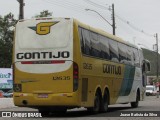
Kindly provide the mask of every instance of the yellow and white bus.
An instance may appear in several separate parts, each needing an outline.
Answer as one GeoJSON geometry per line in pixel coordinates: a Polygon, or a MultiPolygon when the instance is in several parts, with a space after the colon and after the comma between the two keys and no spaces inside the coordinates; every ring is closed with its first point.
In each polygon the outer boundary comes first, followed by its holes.
{"type": "Polygon", "coordinates": [[[131,103],[131,107],[138,107],[138,101],[143,100],[145,93],[145,73],[150,70],[150,65],[143,57],[142,51],[135,46],[128,43],[119,38],[109,34],[103,31],[84,24],[75,19],[69,18],[37,18],[39,19],[21,20],[17,23],[15,32],[13,65],[14,73],[14,104],[17,106],[37,108],[41,112],[45,114],[59,111],[64,112],[68,109],[78,107],[84,107],[88,110],[96,113],[99,112],[106,112],[108,109],[108,105],[122,103],[131,103]]]}

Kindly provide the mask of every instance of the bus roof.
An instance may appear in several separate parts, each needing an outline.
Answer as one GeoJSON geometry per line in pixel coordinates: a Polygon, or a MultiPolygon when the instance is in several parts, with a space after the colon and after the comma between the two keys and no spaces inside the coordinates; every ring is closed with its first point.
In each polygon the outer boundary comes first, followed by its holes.
{"type": "Polygon", "coordinates": [[[73,20],[76,25],[79,26],[83,27],[84,28],[100,34],[116,41],[123,43],[127,45],[138,49],[138,46],[132,44],[127,41],[125,41],[122,39],[118,37],[107,32],[103,30],[98,28],[92,27],[86,24],[81,22],[78,20],[74,18],[64,18],[60,17],[56,18],[43,17],[39,18],[25,19],[19,20],[19,22],[22,22],[30,20],[45,20],[43,21],[48,20],[60,19],[73,20]]]}
{"type": "Polygon", "coordinates": [[[105,31],[101,29],[92,27],[88,25],[83,23],[76,19],[74,19],[74,21],[77,25],[90,30],[92,31],[100,34],[114,40],[125,44],[127,45],[138,49],[138,47],[137,46],[132,44],[127,41],[124,41],[124,40],[120,38],[105,31]]]}

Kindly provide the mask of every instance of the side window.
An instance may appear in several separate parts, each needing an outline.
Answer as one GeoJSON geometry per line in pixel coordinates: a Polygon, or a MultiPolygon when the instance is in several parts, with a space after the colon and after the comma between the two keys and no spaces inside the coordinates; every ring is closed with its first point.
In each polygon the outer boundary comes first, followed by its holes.
{"type": "Polygon", "coordinates": [[[119,62],[122,63],[127,63],[127,46],[125,44],[119,43],[118,43],[119,57],[119,62]]]}
{"type": "Polygon", "coordinates": [[[127,46],[127,60],[129,65],[134,65],[133,62],[133,49],[129,46],[127,46]]]}
{"type": "MultiPolygon", "coordinates": [[[[81,49],[85,49],[83,51],[84,54],[90,55],[90,48],[91,50],[90,43],[90,34],[89,30],[83,29],[82,30],[82,40],[81,44],[83,44],[84,44],[84,48],[81,49]]],[[[83,45],[82,45],[82,46],[83,46],[83,45]]]]}
{"type": "Polygon", "coordinates": [[[100,57],[106,59],[110,59],[109,45],[109,41],[108,43],[109,39],[108,38],[101,35],[99,35],[99,41],[100,53],[100,57]]]}
{"type": "Polygon", "coordinates": [[[98,34],[94,33],[95,32],[90,32],[90,36],[91,40],[90,42],[91,50],[91,55],[96,57],[100,57],[100,50],[99,45],[98,34]]]}
{"type": "Polygon", "coordinates": [[[144,58],[143,53],[141,49],[138,49],[139,53],[140,61],[140,66],[142,66],[144,58]]]}
{"type": "Polygon", "coordinates": [[[118,49],[118,45],[116,41],[110,39],[109,42],[110,58],[111,60],[115,62],[119,62],[119,56],[118,49]]]}
{"type": "Polygon", "coordinates": [[[81,49],[81,50],[84,55],[85,51],[84,53],[85,49],[84,46],[85,48],[84,43],[82,32],[82,28],[80,27],[78,28],[80,41],[81,49]]]}
{"type": "Polygon", "coordinates": [[[138,50],[135,48],[133,48],[134,60],[135,66],[140,67],[139,57],[138,50]]]}

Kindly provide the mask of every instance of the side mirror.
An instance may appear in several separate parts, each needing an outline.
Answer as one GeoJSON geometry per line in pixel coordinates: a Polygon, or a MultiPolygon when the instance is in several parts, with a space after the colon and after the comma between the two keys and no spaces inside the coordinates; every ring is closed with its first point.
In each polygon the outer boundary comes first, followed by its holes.
{"type": "Polygon", "coordinates": [[[151,68],[150,61],[146,59],[144,60],[143,61],[143,69],[142,67],[143,71],[148,72],[152,71],[151,70],[151,68]]]}
{"type": "Polygon", "coordinates": [[[149,72],[151,71],[151,67],[150,62],[148,63],[146,63],[148,73],[149,72]]]}

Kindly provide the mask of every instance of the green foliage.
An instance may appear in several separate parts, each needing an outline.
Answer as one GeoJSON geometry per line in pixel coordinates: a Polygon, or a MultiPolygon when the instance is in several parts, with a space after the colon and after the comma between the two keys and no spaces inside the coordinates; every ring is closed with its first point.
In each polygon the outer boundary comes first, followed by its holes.
{"type": "Polygon", "coordinates": [[[157,81],[158,82],[160,83],[160,78],[156,79],[158,78],[152,78],[154,79],[150,79],[149,82],[150,85],[156,85],[157,81]]]}
{"type": "Polygon", "coordinates": [[[4,16],[5,17],[0,16],[0,68],[4,68],[11,67],[12,61],[12,49],[13,43],[14,31],[14,27],[17,22],[18,21],[14,19],[14,15],[11,13],[8,14],[4,16]]]}
{"type": "MultiPolygon", "coordinates": [[[[6,68],[11,67],[12,63],[12,49],[13,45],[14,33],[14,29],[17,22],[17,21],[18,20],[14,19],[14,15],[11,13],[8,14],[4,16],[5,17],[0,16],[0,68],[6,68]]],[[[41,14],[35,16],[36,18],[41,17],[47,17],[52,16],[52,12],[50,12],[47,10],[43,10],[43,11],[39,13],[41,14]]]]}
{"type": "Polygon", "coordinates": [[[40,14],[36,15],[35,18],[43,17],[47,17],[52,16],[52,12],[50,12],[47,10],[42,10],[44,11],[40,12],[40,14]]]}

